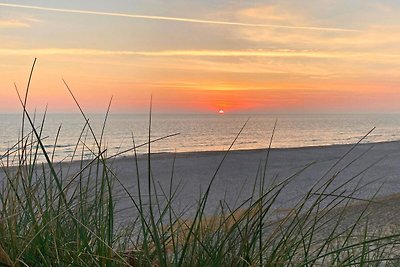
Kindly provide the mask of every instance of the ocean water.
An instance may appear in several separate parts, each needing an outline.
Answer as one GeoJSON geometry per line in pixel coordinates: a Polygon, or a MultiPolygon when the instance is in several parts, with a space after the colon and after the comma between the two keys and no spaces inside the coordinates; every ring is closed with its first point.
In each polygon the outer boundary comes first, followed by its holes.
{"type": "MultiPolygon", "coordinates": [[[[151,138],[154,139],[179,132],[179,135],[152,143],[151,150],[156,153],[169,152],[218,151],[227,150],[248,118],[248,123],[234,145],[233,150],[252,149],[259,149],[268,147],[276,119],[277,125],[272,144],[274,148],[300,147],[355,143],[373,128],[377,127],[363,142],[376,142],[400,140],[400,114],[325,114],[321,115],[313,114],[280,115],[262,114],[252,115],[222,114],[197,115],[189,114],[154,114],[152,118],[151,138]]],[[[81,115],[77,114],[47,114],[42,132],[43,141],[48,152],[54,154],[55,161],[70,160],[77,145],[81,153],[83,146],[83,142],[77,142],[82,132],[86,147],[83,156],[90,159],[93,155],[89,149],[95,149],[95,143],[81,115]],[[55,141],[60,124],[60,135],[54,148],[55,141]]],[[[133,147],[133,139],[137,145],[145,143],[148,138],[149,115],[132,114],[110,114],[107,120],[102,145],[107,148],[107,155],[111,156],[119,152],[133,147]]],[[[21,134],[21,114],[0,114],[0,155],[3,155],[18,142],[21,134]]],[[[101,136],[104,114],[89,114],[87,116],[97,138],[101,136]]],[[[35,119],[38,128],[41,123],[43,115],[37,115],[35,119]]],[[[138,149],[137,153],[147,153],[147,145],[138,149]]],[[[120,155],[125,156],[133,155],[133,151],[120,155]]],[[[25,134],[29,133],[29,126],[26,127],[25,134]]],[[[14,153],[11,157],[18,155],[14,153]]]]}

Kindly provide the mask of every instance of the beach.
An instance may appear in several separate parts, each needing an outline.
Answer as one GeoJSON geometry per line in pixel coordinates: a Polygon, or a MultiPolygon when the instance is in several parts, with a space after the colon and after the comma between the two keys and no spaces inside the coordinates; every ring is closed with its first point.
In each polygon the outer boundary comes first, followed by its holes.
{"type": "MultiPolygon", "coordinates": [[[[325,193],[333,192],[337,195],[351,196],[356,203],[373,198],[383,198],[399,193],[400,189],[400,142],[383,142],[382,143],[351,145],[341,145],[284,149],[271,149],[268,156],[267,166],[265,166],[268,150],[264,149],[256,150],[229,151],[224,159],[225,152],[164,153],[151,155],[151,172],[156,185],[157,193],[161,200],[170,189],[172,176],[172,191],[177,190],[173,203],[174,207],[177,211],[185,211],[185,216],[190,217],[195,209],[201,194],[205,192],[210,181],[215,176],[209,196],[206,209],[207,213],[211,214],[220,206],[221,202],[228,204],[231,208],[235,208],[251,196],[256,178],[259,184],[260,172],[266,169],[265,182],[266,186],[277,184],[289,177],[293,177],[276,199],[274,206],[275,210],[286,210],[291,208],[314,186],[335,177],[325,193]]],[[[137,160],[138,169],[134,157],[126,157],[110,160],[109,163],[119,181],[115,182],[115,199],[118,199],[117,210],[122,210],[121,217],[127,219],[135,213],[135,208],[120,184],[129,189],[132,195],[137,195],[137,170],[143,194],[147,194],[148,159],[147,155],[140,155],[137,160]]]]}
{"type": "MultiPolygon", "coordinates": [[[[168,153],[159,153],[151,154],[151,171],[155,184],[155,190],[160,200],[167,198],[169,190],[176,191],[174,198],[173,205],[176,211],[183,212],[184,217],[190,217],[196,209],[196,205],[214,176],[206,207],[206,213],[213,214],[222,202],[234,208],[246,201],[252,194],[253,190],[256,191],[265,168],[265,187],[276,185],[290,177],[290,182],[285,185],[274,204],[275,210],[288,210],[298,203],[312,187],[322,183],[336,175],[326,193],[345,183],[335,194],[351,195],[355,203],[373,198],[393,199],[400,190],[400,142],[390,142],[372,143],[353,145],[339,145],[295,148],[263,149],[202,152],[168,153]]],[[[137,196],[138,180],[138,173],[143,196],[148,193],[148,155],[139,155],[136,160],[134,156],[128,156],[109,159],[106,163],[115,175],[113,194],[116,201],[117,217],[122,221],[128,220],[137,215],[137,211],[131,201],[127,191],[133,196],[137,196]]],[[[57,170],[63,172],[63,177],[73,178],[82,168],[81,162],[65,163],[55,164],[57,170]]],[[[0,177],[4,181],[4,170],[1,170],[0,177]]],[[[83,166],[90,162],[86,161],[83,166]]]]}
{"type": "MultiPolygon", "coordinates": [[[[220,209],[229,209],[226,224],[227,230],[242,216],[246,219],[254,220],[251,213],[258,214],[257,206],[253,201],[260,199],[260,181],[265,177],[264,194],[272,187],[277,186],[265,200],[268,211],[264,220],[265,238],[274,238],[273,233],[278,229],[291,229],[303,215],[305,219],[303,227],[314,229],[312,235],[317,245],[326,240],[334,240],[333,234],[348,233],[355,238],[363,235],[365,225],[368,221],[368,235],[372,236],[376,234],[388,236],[396,232],[399,226],[400,182],[400,142],[373,143],[294,148],[243,150],[203,152],[173,153],[160,153],[150,154],[150,163],[152,187],[152,205],[155,218],[159,216],[159,208],[167,206],[167,211],[172,212],[177,220],[171,227],[182,223],[180,230],[175,230],[183,236],[187,235],[192,219],[199,213],[199,202],[213,179],[205,207],[203,220],[206,227],[221,227],[219,220],[226,214],[220,209]],[[173,201],[169,203],[170,194],[174,195],[173,201]],[[270,208],[268,202],[273,199],[270,208]],[[279,191],[276,197],[272,196],[279,191]]],[[[115,205],[113,209],[113,223],[117,229],[121,229],[140,218],[138,208],[138,187],[139,181],[143,203],[139,207],[147,210],[150,206],[148,186],[149,155],[140,155],[111,158],[106,161],[113,187],[112,196],[115,205]]],[[[92,203],[91,190],[96,187],[97,193],[102,180],[95,180],[96,167],[102,173],[102,165],[96,165],[95,161],[87,161],[54,164],[55,171],[63,177],[63,183],[67,197],[86,184],[85,179],[90,177],[89,191],[84,191],[85,199],[83,203],[79,195],[72,202],[84,207],[86,202],[92,203]],[[92,166],[91,175],[85,176],[92,166]]],[[[0,170],[0,179],[5,183],[5,171],[16,170],[16,166],[0,170]]],[[[45,172],[49,172],[49,167],[45,166],[45,172]]],[[[37,177],[41,176],[39,167],[37,177]]],[[[107,193],[103,200],[108,200],[107,193]]],[[[163,220],[167,220],[164,213],[163,220]]]]}

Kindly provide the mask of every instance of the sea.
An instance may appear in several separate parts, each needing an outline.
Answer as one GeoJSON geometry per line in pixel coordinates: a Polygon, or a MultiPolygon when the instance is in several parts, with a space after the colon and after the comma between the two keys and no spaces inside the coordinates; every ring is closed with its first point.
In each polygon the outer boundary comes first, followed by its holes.
{"type": "MultiPolygon", "coordinates": [[[[47,153],[56,161],[63,161],[82,158],[89,159],[97,152],[96,143],[101,143],[102,148],[109,157],[116,156],[120,157],[134,155],[133,147],[137,146],[136,153],[143,154],[148,152],[149,133],[152,141],[150,149],[152,153],[171,153],[209,151],[224,151],[230,148],[233,142],[232,150],[262,149],[269,147],[272,135],[271,148],[286,148],[348,144],[356,143],[368,133],[370,133],[362,142],[379,142],[400,140],[400,114],[226,114],[152,114],[151,119],[151,127],[149,132],[150,119],[149,114],[108,114],[107,119],[105,114],[87,114],[86,118],[91,127],[87,126],[85,118],[79,114],[52,114],[32,116],[36,130],[40,135],[47,153]]],[[[0,160],[11,159],[18,156],[18,148],[22,143],[18,143],[22,134],[27,137],[23,143],[36,145],[35,140],[31,138],[32,134],[32,128],[26,119],[23,132],[22,130],[22,114],[0,114],[0,160]]],[[[39,148],[38,155],[43,157],[43,152],[39,148]]]]}

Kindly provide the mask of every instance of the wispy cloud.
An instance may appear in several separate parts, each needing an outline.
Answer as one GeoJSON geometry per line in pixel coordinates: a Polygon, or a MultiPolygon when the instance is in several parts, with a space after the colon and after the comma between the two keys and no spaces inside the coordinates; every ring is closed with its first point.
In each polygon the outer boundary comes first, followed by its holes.
{"type": "Polygon", "coordinates": [[[266,51],[260,50],[247,51],[243,50],[181,50],[149,51],[100,50],[94,49],[65,49],[61,48],[43,49],[11,49],[0,49],[0,57],[27,57],[52,58],[57,62],[65,62],[66,58],[70,62],[79,62],[83,64],[96,62],[100,65],[112,64],[116,66],[125,66],[130,70],[134,69],[138,71],[149,70],[153,74],[162,70],[170,70],[179,76],[183,73],[189,75],[201,72],[205,74],[216,73],[240,73],[244,75],[251,74],[268,74],[270,80],[272,75],[292,75],[289,77],[305,77],[322,79],[351,78],[358,77],[362,74],[385,77],[398,76],[398,70],[400,53],[377,53],[365,51],[352,52],[338,51],[277,50],[266,51]],[[382,68],[375,68],[379,64],[382,68]]]}
{"type": "Polygon", "coordinates": [[[0,28],[27,28],[31,26],[27,23],[22,21],[16,20],[1,20],[0,18],[0,28]]]}
{"type": "Polygon", "coordinates": [[[11,49],[0,49],[0,56],[58,56],[56,55],[65,56],[131,56],[154,57],[220,57],[243,58],[247,57],[252,58],[292,58],[329,59],[347,59],[351,60],[355,59],[366,60],[375,60],[378,55],[381,61],[388,60],[388,61],[395,60],[397,61],[400,57],[400,53],[379,53],[358,51],[334,51],[292,50],[288,49],[282,50],[173,50],[151,51],[112,50],[90,49],[51,48],[37,49],[11,49]]]}
{"type": "Polygon", "coordinates": [[[293,21],[298,22],[301,18],[299,14],[290,12],[290,11],[278,8],[276,5],[266,5],[262,6],[259,6],[247,8],[242,9],[235,12],[235,15],[240,18],[245,20],[252,19],[252,20],[256,19],[266,21],[293,21]]]}
{"type": "Polygon", "coordinates": [[[347,57],[350,55],[339,53],[329,52],[311,51],[303,50],[305,51],[287,50],[268,50],[270,51],[262,50],[176,50],[154,51],[139,51],[117,50],[78,49],[49,48],[47,49],[0,49],[0,55],[28,56],[33,55],[37,56],[56,55],[107,56],[137,56],[160,57],[172,57],[176,56],[187,57],[292,57],[315,58],[334,58],[347,57]]]}
{"type": "Polygon", "coordinates": [[[14,4],[4,3],[0,3],[0,6],[16,8],[30,9],[37,10],[57,12],[82,14],[121,17],[137,19],[158,20],[181,22],[191,23],[212,24],[219,25],[240,26],[247,27],[270,28],[290,29],[297,30],[322,31],[349,32],[355,32],[359,30],[333,27],[302,26],[281,25],[273,24],[260,24],[256,23],[234,22],[230,21],[208,20],[190,18],[178,17],[158,16],[148,15],[106,12],[76,9],[65,9],[37,6],[14,4]]]}
{"type": "Polygon", "coordinates": [[[383,53],[387,54],[394,53],[398,53],[398,44],[400,40],[400,36],[399,32],[400,28],[398,25],[367,25],[364,31],[357,33],[353,33],[326,35],[319,32],[311,32],[305,33],[293,32],[282,34],[273,29],[261,31],[253,28],[241,29],[237,31],[232,31],[232,36],[247,42],[273,47],[282,47],[290,49],[318,49],[353,52],[357,53],[366,52],[377,55],[383,53]]]}

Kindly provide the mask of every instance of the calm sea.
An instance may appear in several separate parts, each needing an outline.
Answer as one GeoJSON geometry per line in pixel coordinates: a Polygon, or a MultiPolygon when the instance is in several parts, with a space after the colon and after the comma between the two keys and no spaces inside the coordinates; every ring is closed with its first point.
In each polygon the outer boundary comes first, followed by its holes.
{"type": "MultiPolygon", "coordinates": [[[[249,117],[250,119],[234,146],[234,150],[247,149],[258,149],[268,147],[274,123],[277,118],[278,120],[272,147],[280,148],[314,146],[338,144],[347,144],[356,142],[372,128],[377,127],[365,141],[370,142],[376,142],[400,140],[400,114],[375,114],[305,115],[235,115],[231,114],[217,115],[166,115],[154,114],[152,120],[152,128],[151,135],[153,139],[176,133],[181,133],[179,135],[153,143],[152,152],[182,152],[226,150],[249,117]]],[[[105,128],[103,144],[108,148],[107,152],[108,156],[133,147],[133,137],[137,145],[147,142],[149,120],[148,115],[122,114],[110,114],[105,128]]],[[[46,118],[42,134],[46,148],[49,152],[53,151],[55,139],[60,125],[61,129],[54,156],[56,160],[70,159],[86,121],[79,114],[49,114],[46,118]]],[[[19,140],[21,125],[21,114],[0,114],[0,150],[1,156],[19,140]]],[[[104,115],[103,114],[87,115],[97,137],[101,136],[104,115]]],[[[85,128],[84,134],[88,148],[93,148],[94,140],[85,128]]],[[[43,116],[37,115],[36,120],[38,126],[43,116]]],[[[147,148],[139,148],[137,153],[145,153],[147,148]]],[[[90,158],[91,152],[86,149],[85,157],[90,158]]],[[[131,152],[123,155],[133,155],[131,152]]],[[[82,148],[82,142],[78,146],[82,148]]]]}

